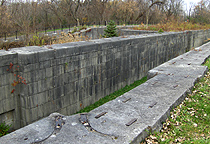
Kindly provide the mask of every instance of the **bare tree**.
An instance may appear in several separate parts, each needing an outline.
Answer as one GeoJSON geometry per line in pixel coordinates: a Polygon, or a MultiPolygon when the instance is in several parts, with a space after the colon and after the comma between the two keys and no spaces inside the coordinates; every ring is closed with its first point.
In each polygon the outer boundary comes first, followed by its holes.
{"type": "Polygon", "coordinates": [[[166,0],[144,0],[146,1],[142,0],[139,0],[139,7],[140,5],[139,10],[140,11],[138,17],[137,15],[136,21],[140,19],[139,18],[143,16],[143,15],[147,13],[148,14],[147,12],[155,5],[160,5],[164,4],[166,0]]]}
{"type": "Polygon", "coordinates": [[[210,23],[210,1],[208,0],[201,0],[196,6],[195,4],[194,13],[195,16],[194,17],[194,22],[197,23],[210,23]]]}
{"type": "Polygon", "coordinates": [[[182,11],[183,0],[169,0],[165,1],[165,2],[163,6],[163,10],[168,20],[172,15],[176,17],[180,15],[182,11]]]}

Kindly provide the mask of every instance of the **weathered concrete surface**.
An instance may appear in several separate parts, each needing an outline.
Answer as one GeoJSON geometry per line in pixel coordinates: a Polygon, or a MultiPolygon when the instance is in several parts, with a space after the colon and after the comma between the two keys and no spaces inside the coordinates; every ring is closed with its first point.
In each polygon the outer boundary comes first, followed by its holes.
{"type": "Polygon", "coordinates": [[[77,144],[86,143],[96,144],[101,143],[107,144],[114,143],[137,143],[143,140],[147,135],[149,131],[156,131],[160,130],[162,126],[162,122],[166,120],[170,113],[171,109],[181,103],[197,81],[207,72],[208,68],[200,65],[210,56],[210,42],[202,46],[175,58],[149,71],[148,74],[150,78],[147,82],[139,86],[117,98],[93,110],[87,114],[88,121],[83,125],[80,121],[80,114],[69,116],[64,116],[65,122],[60,131],[55,132],[55,120],[53,120],[52,115],[27,126],[1,138],[0,141],[2,144],[15,143],[13,144],[26,143],[35,143],[39,141],[42,143],[67,143],[77,144]],[[138,120],[129,126],[125,125],[134,118],[138,120]],[[106,114],[97,119],[94,117],[102,112],[106,112],[106,114]]]}

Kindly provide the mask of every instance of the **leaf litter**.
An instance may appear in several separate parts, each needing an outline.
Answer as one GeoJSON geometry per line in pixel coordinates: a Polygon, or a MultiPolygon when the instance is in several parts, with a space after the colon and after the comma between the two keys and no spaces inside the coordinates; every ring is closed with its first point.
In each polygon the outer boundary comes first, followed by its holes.
{"type": "MultiPolygon", "coordinates": [[[[154,134],[151,134],[142,142],[139,144],[158,144],[167,143],[171,144],[184,143],[210,143],[210,72],[207,72],[207,73],[204,78],[199,81],[194,87],[192,91],[185,99],[180,105],[175,108],[170,112],[170,116],[163,125],[162,129],[158,132],[154,132],[154,134]]],[[[206,65],[210,67],[210,59],[208,59],[206,63],[206,65]]]]}

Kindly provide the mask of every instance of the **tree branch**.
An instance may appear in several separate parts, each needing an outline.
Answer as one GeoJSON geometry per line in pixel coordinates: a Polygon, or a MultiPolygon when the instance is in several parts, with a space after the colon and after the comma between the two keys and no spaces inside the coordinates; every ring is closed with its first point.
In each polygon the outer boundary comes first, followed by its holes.
{"type": "Polygon", "coordinates": [[[157,1],[153,2],[152,0],[152,4],[146,9],[141,13],[140,13],[136,19],[136,21],[141,17],[153,6],[159,4],[164,4],[164,1],[157,1]]]}

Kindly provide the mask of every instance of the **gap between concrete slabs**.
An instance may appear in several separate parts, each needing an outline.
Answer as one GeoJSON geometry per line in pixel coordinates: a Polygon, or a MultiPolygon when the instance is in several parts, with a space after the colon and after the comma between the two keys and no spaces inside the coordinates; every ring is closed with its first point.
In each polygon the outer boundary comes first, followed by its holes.
{"type": "MultiPolygon", "coordinates": [[[[171,109],[175,107],[183,101],[186,96],[190,92],[194,85],[209,69],[205,66],[201,66],[210,55],[210,42],[204,45],[177,57],[149,71],[148,74],[149,80],[143,84],[115,99],[97,108],[86,114],[85,114],[88,122],[82,124],[80,121],[80,114],[69,116],[64,116],[65,123],[59,131],[55,131],[55,124],[52,115],[27,126],[5,136],[0,138],[0,143],[12,143],[16,144],[23,143],[53,143],[55,144],[60,143],[64,144],[65,143],[79,144],[84,143],[96,144],[101,143],[105,144],[116,143],[139,143],[147,136],[149,131],[159,131],[162,127],[162,123],[169,117],[171,109]],[[101,117],[97,118],[94,117],[102,113],[101,117]]],[[[55,116],[61,114],[53,114],[55,116]]]]}

